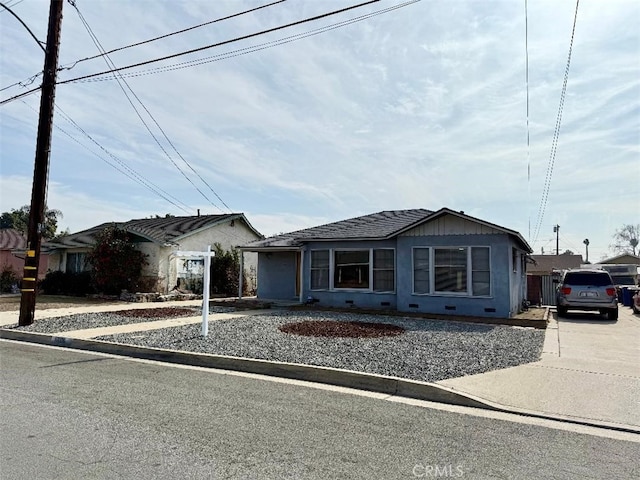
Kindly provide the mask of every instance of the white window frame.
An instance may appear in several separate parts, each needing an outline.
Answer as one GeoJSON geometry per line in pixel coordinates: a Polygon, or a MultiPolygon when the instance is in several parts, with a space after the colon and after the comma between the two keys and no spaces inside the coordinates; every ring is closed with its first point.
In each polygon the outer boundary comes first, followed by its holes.
{"type": "MultiPolygon", "coordinates": [[[[349,247],[345,248],[330,248],[326,249],[320,248],[315,248],[309,251],[329,251],[329,286],[328,291],[351,292],[382,294],[395,294],[397,286],[397,257],[396,248],[392,247],[349,247]],[[335,252],[339,252],[348,251],[368,251],[369,257],[369,288],[339,288],[335,286],[334,277],[335,279],[335,252]],[[393,251],[393,290],[374,290],[374,250],[389,250],[393,251]]],[[[311,266],[309,269],[309,291],[327,291],[327,289],[311,289],[311,266]]],[[[379,270],[390,270],[388,269],[376,269],[379,270]]]]}
{"type": "Polygon", "coordinates": [[[481,298],[491,298],[493,294],[492,281],[493,275],[491,247],[486,245],[458,245],[454,246],[432,245],[414,245],[411,250],[411,267],[412,295],[417,296],[443,296],[458,297],[481,298]],[[461,292],[439,291],[435,290],[435,250],[440,249],[459,249],[461,248],[466,249],[466,266],[467,270],[466,281],[466,292],[461,292]],[[489,295],[473,295],[473,275],[472,252],[472,248],[483,248],[488,250],[489,262],[489,295]],[[425,293],[417,293],[415,290],[415,256],[414,251],[417,249],[429,249],[429,292],[425,293]]]}
{"type": "Polygon", "coordinates": [[[431,256],[432,246],[413,246],[411,250],[411,267],[412,281],[412,295],[418,295],[422,296],[426,295],[430,295],[432,290],[432,273],[431,275],[432,267],[431,261],[432,262],[431,256]],[[429,280],[429,292],[416,292],[415,287],[415,256],[414,251],[418,249],[427,249],[429,252],[428,258],[429,260],[429,268],[428,272],[429,280]]]}
{"type": "Polygon", "coordinates": [[[309,287],[310,291],[326,291],[331,289],[332,279],[331,259],[332,255],[331,249],[319,249],[311,249],[309,256],[309,270],[310,274],[309,279],[309,287]],[[313,268],[313,258],[312,253],[317,251],[327,252],[328,256],[328,268],[327,266],[328,274],[327,288],[312,288],[312,274],[313,270],[319,270],[319,268],[313,268]]]}
{"type": "Polygon", "coordinates": [[[392,293],[396,291],[396,257],[395,248],[389,247],[384,248],[371,248],[370,253],[370,267],[371,289],[374,293],[392,293]],[[391,290],[375,290],[375,270],[382,271],[387,271],[391,270],[393,273],[393,285],[391,290]],[[391,250],[393,253],[393,266],[390,268],[380,268],[376,269],[374,264],[375,258],[374,252],[377,250],[391,250]]]}

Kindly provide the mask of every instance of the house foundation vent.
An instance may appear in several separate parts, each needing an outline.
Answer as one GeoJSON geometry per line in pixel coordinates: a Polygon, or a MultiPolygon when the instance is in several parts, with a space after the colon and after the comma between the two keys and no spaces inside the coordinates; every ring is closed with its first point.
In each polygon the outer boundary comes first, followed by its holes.
{"type": "Polygon", "coordinates": [[[419,305],[417,304],[411,303],[413,304],[409,304],[409,308],[419,308],[419,305]]]}
{"type": "Polygon", "coordinates": [[[346,300],[345,303],[351,305],[355,304],[354,303],[354,301],[352,300],[346,300]]]}
{"type": "Polygon", "coordinates": [[[495,313],[496,311],[496,309],[494,308],[484,308],[484,312],[489,313],[495,313]]]}
{"type": "Polygon", "coordinates": [[[383,301],[385,302],[381,302],[380,305],[383,306],[390,306],[390,302],[383,301]]]}
{"type": "Polygon", "coordinates": [[[445,311],[446,310],[452,311],[450,310],[456,310],[456,306],[452,305],[446,305],[445,307],[445,311]]]}

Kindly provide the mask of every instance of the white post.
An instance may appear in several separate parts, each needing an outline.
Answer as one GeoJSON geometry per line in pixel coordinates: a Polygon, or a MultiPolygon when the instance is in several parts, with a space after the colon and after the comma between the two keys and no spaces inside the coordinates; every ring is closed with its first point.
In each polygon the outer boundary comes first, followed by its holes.
{"type": "Polygon", "coordinates": [[[242,249],[241,251],[240,249],[240,259],[239,266],[240,264],[239,273],[239,279],[238,298],[240,299],[242,298],[243,286],[243,263],[244,258],[242,249]]]}
{"type": "Polygon", "coordinates": [[[207,250],[207,254],[204,259],[203,304],[202,336],[207,337],[208,333],[208,323],[209,303],[210,281],[211,253],[211,245],[208,245],[207,250]]]}
{"type": "Polygon", "coordinates": [[[305,254],[304,249],[300,249],[300,270],[299,277],[300,281],[299,290],[300,288],[299,295],[299,302],[304,304],[304,252],[305,254]]]}

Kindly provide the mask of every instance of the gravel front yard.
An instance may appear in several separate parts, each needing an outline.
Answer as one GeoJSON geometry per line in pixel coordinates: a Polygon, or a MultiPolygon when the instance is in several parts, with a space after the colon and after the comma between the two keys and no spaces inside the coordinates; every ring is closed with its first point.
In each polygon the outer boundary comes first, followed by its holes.
{"type": "MultiPolygon", "coordinates": [[[[283,312],[274,313],[209,322],[209,335],[206,339],[200,336],[200,324],[151,331],[100,337],[100,340],[159,348],[324,366],[432,382],[450,378],[480,373],[536,361],[540,358],[545,334],[544,330],[395,317],[390,316],[327,312],[283,312]],[[403,327],[406,332],[397,336],[377,338],[342,338],[308,337],[284,333],[277,328],[287,323],[319,320],[370,322],[382,322],[403,327]]],[[[92,314],[107,318],[111,314],[92,314]]]]}

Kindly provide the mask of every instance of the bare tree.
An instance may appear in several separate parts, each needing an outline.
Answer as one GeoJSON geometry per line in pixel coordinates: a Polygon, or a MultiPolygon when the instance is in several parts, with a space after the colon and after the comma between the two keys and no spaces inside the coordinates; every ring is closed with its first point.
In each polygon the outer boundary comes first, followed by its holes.
{"type": "Polygon", "coordinates": [[[637,252],[636,248],[638,245],[640,237],[640,224],[625,224],[614,233],[613,237],[614,243],[609,246],[618,254],[630,253],[636,256],[637,252]]]}

